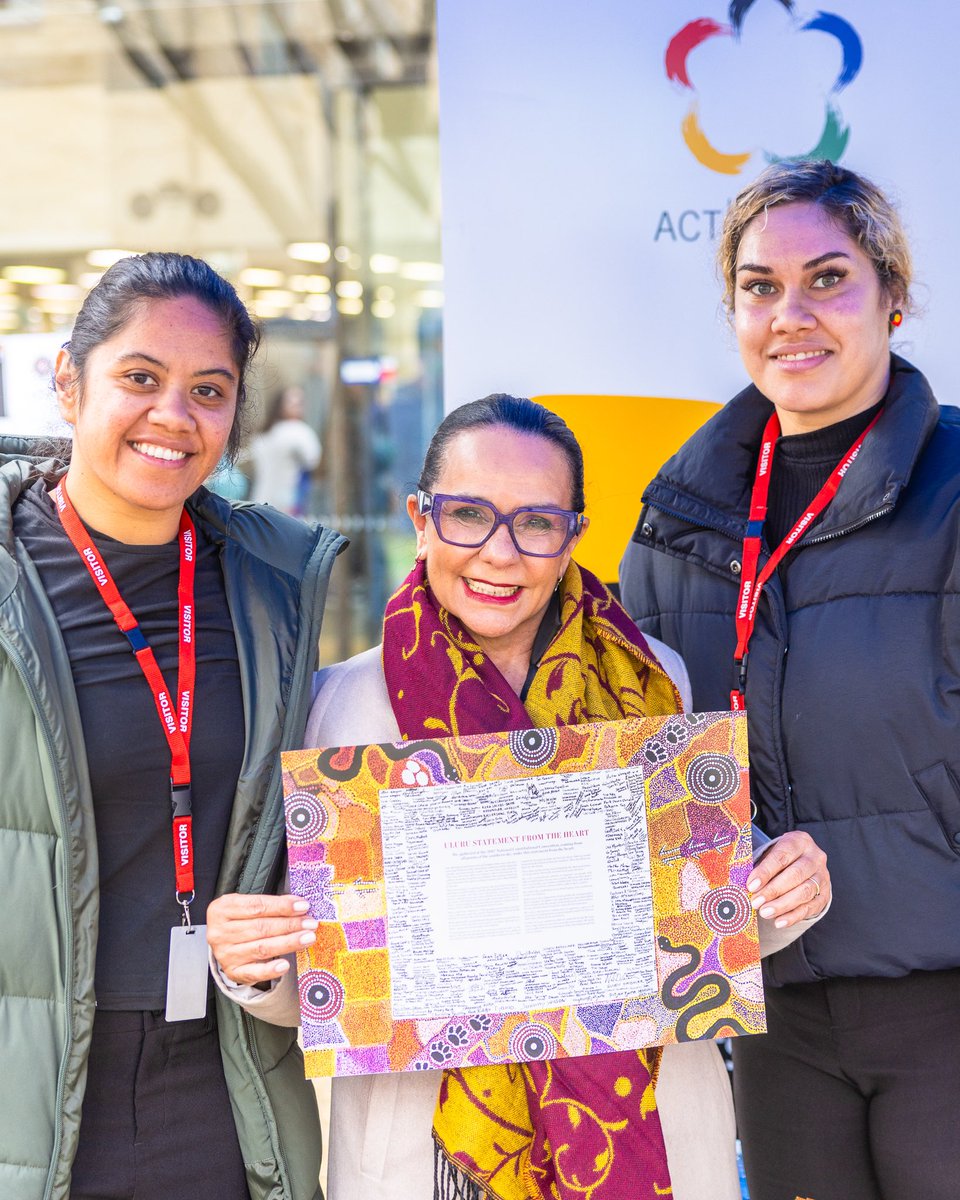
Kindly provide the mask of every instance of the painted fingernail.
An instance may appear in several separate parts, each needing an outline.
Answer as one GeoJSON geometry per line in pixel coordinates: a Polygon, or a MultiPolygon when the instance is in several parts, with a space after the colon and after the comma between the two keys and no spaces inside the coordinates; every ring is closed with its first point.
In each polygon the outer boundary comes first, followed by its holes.
{"type": "Polygon", "coordinates": [[[751,892],[757,891],[761,885],[759,879],[754,878],[748,881],[747,886],[747,890],[751,892]]]}
{"type": "Polygon", "coordinates": [[[760,916],[764,918],[772,918],[775,914],[775,910],[772,905],[768,905],[765,907],[760,909],[760,916]]]}
{"type": "Polygon", "coordinates": [[[298,938],[300,944],[306,946],[314,943],[316,939],[314,933],[310,932],[307,932],[300,935],[299,940],[298,938]]]}
{"type": "Polygon", "coordinates": [[[294,912],[301,913],[309,911],[309,903],[305,900],[298,900],[294,902],[293,907],[294,912]]]}
{"type": "Polygon", "coordinates": [[[287,960],[284,959],[278,960],[272,964],[273,970],[282,974],[289,970],[289,964],[287,960]]]}
{"type": "Polygon", "coordinates": [[[301,922],[301,928],[305,930],[317,930],[319,923],[316,919],[306,919],[301,922]]]}
{"type": "Polygon", "coordinates": [[[781,929],[787,927],[787,921],[783,918],[779,918],[774,924],[776,929],[781,929]]]}
{"type": "Polygon", "coordinates": [[[751,905],[755,910],[765,903],[765,898],[761,893],[751,898],[751,905]]]}

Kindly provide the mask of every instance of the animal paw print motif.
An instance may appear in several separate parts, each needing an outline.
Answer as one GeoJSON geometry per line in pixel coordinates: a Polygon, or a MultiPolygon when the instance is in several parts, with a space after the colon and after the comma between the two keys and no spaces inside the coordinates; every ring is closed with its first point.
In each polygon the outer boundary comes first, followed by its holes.
{"type": "Polygon", "coordinates": [[[468,1023],[473,1030],[477,1032],[481,1032],[489,1030],[492,1025],[492,1020],[490,1016],[483,1014],[470,1017],[468,1023]]]}
{"type": "Polygon", "coordinates": [[[452,1046],[460,1048],[466,1046],[469,1040],[469,1035],[467,1029],[462,1025],[458,1024],[452,1026],[447,1030],[446,1035],[448,1041],[452,1046]]]}
{"type": "Polygon", "coordinates": [[[428,1063],[422,1061],[418,1061],[414,1063],[414,1071],[423,1071],[432,1069],[428,1063]]]}
{"type": "Polygon", "coordinates": [[[670,757],[669,751],[663,743],[657,740],[653,739],[644,744],[644,754],[648,761],[655,765],[659,765],[667,762],[670,757]]]}
{"type": "Polygon", "coordinates": [[[440,1065],[452,1060],[453,1054],[451,1047],[444,1043],[438,1043],[431,1047],[429,1053],[432,1060],[440,1065]]]}
{"type": "Polygon", "coordinates": [[[689,738],[689,732],[685,722],[681,721],[671,721],[666,724],[662,732],[663,739],[671,746],[675,747],[683,744],[689,738]]]}
{"type": "Polygon", "coordinates": [[[410,787],[425,786],[431,782],[429,776],[423,765],[414,758],[409,758],[405,763],[402,769],[401,778],[403,784],[410,787]]]}

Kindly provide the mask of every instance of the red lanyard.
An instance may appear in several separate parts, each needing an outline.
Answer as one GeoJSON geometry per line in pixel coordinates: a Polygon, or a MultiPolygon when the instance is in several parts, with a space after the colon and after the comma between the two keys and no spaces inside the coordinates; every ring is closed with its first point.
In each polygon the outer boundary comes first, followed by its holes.
{"type": "Polygon", "coordinates": [[[743,544],[741,582],[735,618],[737,638],[734,660],[739,668],[739,686],[729,694],[732,711],[742,711],[745,707],[746,672],[749,643],[754,629],[759,600],[766,582],[809,525],[824,512],[834,498],[845,474],[857,457],[868,434],[882,414],[882,408],[853,444],[831,473],[827,481],[758,573],[763,527],[766,517],[774,451],[781,429],[777,413],[771,415],[764,430],[756,475],[753,487],[747,529],[743,544]]]}
{"type": "Polygon", "coordinates": [[[88,532],[80,520],[61,481],[53,492],[60,521],[119,627],[127,638],[153,693],[162,728],[171,752],[171,790],[173,844],[177,900],[184,909],[184,923],[190,925],[189,906],[194,897],[194,860],[192,830],[192,804],[189,747],[191,738],[196,665],[194,630],[195,528],[186,510],[181,515],[179,527],[180,561],[178,591],[179,611],[178,700],[174,704],[153,652],[146,640],[134,615],[122,598],[111,575],[88,532]]]}

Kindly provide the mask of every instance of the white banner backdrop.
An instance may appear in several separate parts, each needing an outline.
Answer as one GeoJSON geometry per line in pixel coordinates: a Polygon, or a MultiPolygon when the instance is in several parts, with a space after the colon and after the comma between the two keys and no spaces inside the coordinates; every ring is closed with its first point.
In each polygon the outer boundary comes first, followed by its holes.
{"type": "Polygon", "coordinates": [[[926,372],[942,402],[960,402],[953,355],[960,265],[957,213],[960,94],[956,79],[960,8],[941,0],[911,6],[891,0],[824,0],[825,12],[806,0],[549,0],[439,1],[440,117],[444,215],[446,405],[450,407],[493,391],[648,395],[725,401],[747,381],[720,305],[720,286],[713,267],[714,234],[727,201],[774,156],[820,152],[870,176],[899,201],[916,257],[918,315],[906,319],[892,345],[926,372]]]}

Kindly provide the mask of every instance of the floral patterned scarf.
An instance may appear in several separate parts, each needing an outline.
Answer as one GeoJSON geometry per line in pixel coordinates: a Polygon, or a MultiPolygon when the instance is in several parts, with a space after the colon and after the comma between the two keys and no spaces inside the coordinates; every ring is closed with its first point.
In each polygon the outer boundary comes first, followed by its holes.
{"type": "MultiPolygon", "coordinates": [[[[660,1053],[629,1051],[592,1056],[444,1071],[434,1123],[437,1158],[436,1195],[442,1200],[643,1200],[672,1194],[653,1086],[660,1053]]],[[[571,562],[560,584],[560,626],[540,661],[523,704],[458,619],[434,603],[422,562],[417,565],[388,603],[384,621],[383,665],[391,705],[405,740],[573,724],[676,712],[680,707],[679,694],[622,608],[595,576],[571,562]]]]}

